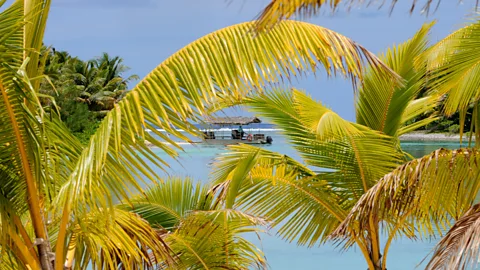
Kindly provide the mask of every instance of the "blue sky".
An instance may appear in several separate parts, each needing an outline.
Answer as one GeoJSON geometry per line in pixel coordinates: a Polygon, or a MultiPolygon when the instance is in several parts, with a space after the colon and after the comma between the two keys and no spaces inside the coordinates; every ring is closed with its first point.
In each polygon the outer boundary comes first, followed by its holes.
{"type": "MultiPolygon", "coordinates": [[[[83,59],[90,59],[104,52],[124,58],[125,64],[131,67],[131,72],[143,77],[170,55],[189,43],[211,32],[230,25],[252,20],[269,1],[264,0],[91,0],[53,0],[44,43],[54,46],[58,50],[64,50],[83,59]]],[[[474,0],[465,0],[463,5],[454,0],[444,0],[437,12],[426,17],[418,11],[412,15],[408,14],[409,5],[414,0],[402,0],[390,17],[388,8],[356,8],[347,13],[344,8],[333,15],[327,12],[308,21],[331,29],[351,38],[373,52],[378,53],[383,51],[389,46],[400,43],[410,37],[425,22],[437,20],[431,35],[431,41],[437,41],[452,31],[464,25],[472,15],[474,0]]],[[[323,102],[347,119],[354,120],[353,99],[353,91],[351,85],[343,79],[328,79],[321,76],[316,79],[311,76],[298,82],[294,82],[293,86],[304,89],[317,99],[323,102]]]]}

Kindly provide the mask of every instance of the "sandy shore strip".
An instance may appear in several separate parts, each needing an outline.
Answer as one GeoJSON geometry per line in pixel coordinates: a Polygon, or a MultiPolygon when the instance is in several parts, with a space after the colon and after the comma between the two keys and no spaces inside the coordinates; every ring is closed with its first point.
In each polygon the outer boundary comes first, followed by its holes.
{"type": "MultiPolygon", "coordinates": [[[[459,142],[460,138],[459,134],[441,133],[428,133],[421,131],[417,131],[400,136],[400,141],[427,141],[436,142],[434,141],[443,142],[441,141],[448,142],[459,142]]],[[[200,140],[191,143],[187,142],[178,142],[179,145],[185,145],[198,144],[205,143],[200,140]]],[[[466,134],[463,137],[463,142],[468,142],[469,138],[466,134]]],[[[156,147],[151,142],[146,141],[147,146],[152,147],[156,147]]],[[[163,144],[170,145],[170,143],[162,142],[163,144]]],[[[475,141],[474,135],[471,141],[475,141]]]]}
{"type": "MultiPolygon", "coordinates": [[[[400,141],[452,141],[459,142],[460,138],[459,134],[439,133],[433,133],[417,132],[414,132],[406,134],[400,136],[400,141]]],[[[464,133],[463,140],[464,142],[468,142],[469,138],[469,136],[465,134],[464,133]]],[[[473,135],[472,140],[473,142],[475,139],[473,135]]]]}

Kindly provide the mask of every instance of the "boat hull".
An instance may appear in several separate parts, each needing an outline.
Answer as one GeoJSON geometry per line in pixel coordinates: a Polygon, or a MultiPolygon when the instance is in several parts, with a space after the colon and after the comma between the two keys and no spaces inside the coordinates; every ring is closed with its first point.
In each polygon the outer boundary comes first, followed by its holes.
{"type": "Polygon", "coordinates": [[[241,144],[239,143],[246,144],[267,144],[265,140],[254,140],[250,141],[248,140],[228,139],[207,139],[199,143],[205,144],[218,145],[226,145],[241,144]]]}

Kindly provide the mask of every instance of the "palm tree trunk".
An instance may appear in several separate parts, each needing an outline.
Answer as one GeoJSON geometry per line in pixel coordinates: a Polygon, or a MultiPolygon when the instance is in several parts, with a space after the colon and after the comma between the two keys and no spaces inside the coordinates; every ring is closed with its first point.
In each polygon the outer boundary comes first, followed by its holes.
{"type": "Polygon", "coordinates": [[[380,239],[379,234],[378,221],[372,216],[370,216],[370,227],[368,233],[368,235],[370,239],[370,259],[372,263],[373,261],[373,269],[370,270],[383,270],[381,256],[382,258],[382,255],[380,251],[380,239]]]}

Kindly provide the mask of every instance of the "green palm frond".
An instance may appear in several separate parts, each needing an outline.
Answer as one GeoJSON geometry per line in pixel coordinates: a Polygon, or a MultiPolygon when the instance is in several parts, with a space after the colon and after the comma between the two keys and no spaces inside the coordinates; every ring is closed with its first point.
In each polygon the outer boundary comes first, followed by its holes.
{"type": "Polygon", "coordinates": [[[461,149],[453,150],[439,149],[421,158],[413,160],[402,165],[385,176],[357,202],[346,219],[335,233],[334,238],[350,237],[362,234],[370,225],[370,218],[386,222],[386,229],[391,239],[401,232],[406,232],[409,237],[435,235],[449,227],[452,220],[456,220],[463,216],[474,201],[480,188],[480,169],[478,165],[480,160],[480,152],[474,149],[461,149]],[[415,226],[417,233],[412,232],[413,224],[415,226]]]}
{"type": "Polygon", "coordinates": [[[19,69],[23,61],[23,46],[22,42],[23,38],[23,26],[25,25],[23,9],[23,1],[15,1],[12,5],[0,13],[0,25],[2,26],[0,32],[0,62],[9,64],[7,65],[14,69],[19,69]]]}
{"type": "Polygon", "coordinates": [[[219,268],[238,269],[245,269],[251,267],[264,269],[265,263],[262,252],[249,242],[243,238],[244,233],[260,233],[260,226],[265,226],[266,222],[260,218],[247,215],[235,210],[222,210],[216,200],[215,189],[209,190],[207,185],[195,184],[192,179],[170,178],[152,186],[142,194],[134,198],[129,202],[117,207],[137,214],[146,220],[156,229],[167,232],[164,238],[169,247],[173,257],[177,259],[173,269],[215,269],[219,268]]]}
{"type": "Polygon", "coordinates": [[[477,20],[471,24],[454,32],[430,48],[417,59],[417,66],[422,65],[426,62],[430,74],[429,83],[431,88],[440,94],[448,94],[444,104],[445,114],[450,115],[458,111],[466,110],[472,102],[477,102],[480,98],[480,91],[478,91],[480,84],[479,77],[479,63],[480,55],[478,51],[480,44],[480,21],[477,20]]]}
{"type": "Polygon", "coordinates": [[[245,104],[249,106],[253,112],[260,114],[281,129],[283,134],[299,153],[307,164],[323,170],[328,169],[334,171],[324,176],[331,181],[333,185],[349,191],[358,199],[363,193],[376,183],[378,179],[396,167],[401,160],[399,153],[392,138],[381,134],[363,126],[344,120],[335,113],[321,104],[311,99],[308,95],[296,90],[289,92],[276,90],[250,99],[245,104]],[[383,159],[382,163],[376,162],[383,159]]]}
{"type": "Polygon", "coordinates": [[[415,99],[410,101],[404,111],[400,121],[404,126],[399,127],[397,133],[398,136],[414,131],[431,123],[439,119],[439,116],[435,113],[429,117],[419,120],[417,120],[412,123],[409,123],[417,117],[429,112],[433,112],[438,105],[441,99],[438,95],[432,94],[422,98],[415,99]]]}
{"type": "MultiPolygon", "coordinates": [[[[339,5],[343,3],[349,9],[353,6],[363,5],[367,6],[374,5],[381,7],[388,1],[362,0],[283,0],[271,0],[271,1],[258,16],[258,21],[256,25],[256,30],[259,31],[266,29],[270,29],[281,21],[287,19],[295,18],[300,19],[306,19],[318,14],[322,9],[330,9],[333,13],[338,9],[339,5]]],[[[425,0],[423,1],[413,0],[409,11],[412,12],[420,7],[422,13],[428,14],[432,9],[436,10],[442,0],[425,0]]],[[[392,0],[390,6],[390,12],[392,12],[398,0],[392,0]]]]}
{"type": "Polygon", "coordinates": [[[475,269],[478,264],[479,250],[478,248],[480,232],[480,216],[479,207],[480,205],[476,204],[466,212],[464,216],[459,219],[452,227],[439,243],[436,245],[434,253],[427,266],[426,269],[430,270],[437,269],[475,269]]]}
{"type": "Polygon", "coordinates": [[[218,158],[215,163],[213,179],[221,188],[224,197],[235,195],[234,206],[256,216],[263,216],[272,221],[272,227],[279,227],[278,231],[281,236],[289,241],[296,241],[300,244],[311,246],[319,242],[325,241],[328,234],[336,228],[346,215],[346,211],[342,207],[342,198],[329,185],[326,181],[306,167],[286,156],[248,145],[229,146],[229,153],[218,158]],[[245,178],[239,180],[234,178],[236,171],[243,169],[237,164],[244,162],[256,164],[248,171],[244,172],[245,178]],[[232,185],[234,181],[238,181],[236,185],[232,185]]]}
{"type": "Polygon", "coordinates": [[[373,70],[367,72],[361,90],[360,88],[356,107],[357,123],[367,126],[391,136],[399,136],[401,133],[427,123],[433,121],[433,117],[420,123],[415,123],[415,126],[407,127],[401,129],[407,122],[415,117],[433,109],[438,103],[439,95],[430,96],[420,100],[415,100],[425,85],[426,79],[426,66],[421,66],[414,69],[414,60],[422,53],[426,50],[428,41],[427,39],[429,31],[434,23],[430,23],[424,25],[411,39],[389,50],[379,58],[406,81],[403,86],[399,86],[394,83],[383,76],[379,75],[373,70]]]}
{"type": "Polygon", "coordinates": [[[193,211],[206,210],[212,210],[216,208],[212,205],[214,195],[209,194],[208,187],[199,183],[195,184],[191,179],[169,178],[161,182],[157,182],[154,186],[143,192],[143,195],[137,196],[133,198],[127,203],[120,206],[123,209],[136,213],[149,222],[153,226],[158,226],[167,230],[174,230],[185,217],[193,211]]]}
{"type": "Polygon", "coordinates": [[[165,239],[179,260],[179,265],[174,269],[218,269],[222,268],[231,269],[266,269],[266,262],[263,253],[256,247],[242,236],[245,233],[257,233],[261,232],[260,227],[267,225],[263,219],[245,214],[236,210],[227,209],[223,210],[203,211],[198,211],[186,217],[182,222],[180,226],[173,234],[169,234],[165,239]]]}
{"type": "Polygon", "coordinates": [[[314,176],[315,174],[312,170],[291,158],[291,157],[257,147],[246,145],[233,146],[233,145],[228,148],[231,152],[218,157],[214,163],[214,169],[211,174],[211,176],[215,185],[222,188],[223,190],[222,198],[226,200],[226,208],[232,208],[243,181],[244,181],[250,177],[250,171],[255,168],[258,164],[266,162],[273,166],[280,164],[287,166],[292,169],[297,176],[314,176]]]}
{"type": "MultiPolygon", "coordinates": [[[[43,75],[43,69],[46,58],[41,59],[40,55],[43,44],[43,39],[45,31],[51,0],[16,0],[24,3],[24,13],[28,22],[25,25],[23,33],[23,48],[25,49],[24,58],[25,59],[29,58],[30,60],[26,68],[26,76],[33,79],[43,75]]],[[[32,83],[35,91],[39,91],[40,81],[42,80],[37,80],[32,83]]]]}
{"type": "MultiPolygon", "coordinates": [[[[19,191],[12,196],[20,196],[25,195],[23,208],[30,210],[31,218],[36,233],[39,238],[47,239],[43,219],[41,215],[39,194],[36,186],[44,187],[45,193],[40,193],[50,196],[49,191],[53,189],[50,172],[47,167],[37,166],[33,166],[33,164],[49,164],[48,141],[44,141],[43,132],[44,125],[43,114],[38,98],[29,84],[30,83],[21,76],[25,73],[22,67],[20,74],[15,74],[16,70],[12,70],[3,63],[3,68],[0,68],[0,90],[1,94],[0,103],[0,114],[3,120],[3,127],[0,133],[0,148],[4,156],[1,162],[2,172],[15,172],[15,178],[6,178],[2,179],[6,187],[11,187],[10,192],[19,191]],[[30,105],[29,109],[26,104],[30,105]],[[12,179],[16,179],[13,183],[12,179]],[[26,197],[30,199],[25,200],[26,197]]],[[[22,199],[18,197],[17,201],[22,199]]]]}

